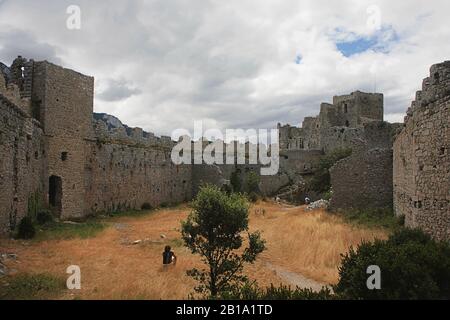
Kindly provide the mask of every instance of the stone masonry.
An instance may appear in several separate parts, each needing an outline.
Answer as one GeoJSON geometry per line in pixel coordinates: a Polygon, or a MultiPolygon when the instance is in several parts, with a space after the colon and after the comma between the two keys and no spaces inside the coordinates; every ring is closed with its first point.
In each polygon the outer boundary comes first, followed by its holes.
{"type": "Polygon", "coordinates": [[[410,227],[419,227],[438,239],[450,240],[450,61],[431,66],[430,76],[423,80],[422,90],[417,92],[415,100],[407,112],[403,129],[396,139],[394,145],[394,163],[393,172],[394,194],[394,208],[397,215],[404,215],[406,225],[410,227]]]}
{"type": "Polygon", "coordinates": [[[313,117],[306,117],[303,122],[301,127],[293,127],[289,125],[284,125],[278,124],[280,149],[283,150],[322,150],[327,152],[338,147],[345,147],[351,144],[352,139],[361,136],[364,124],[374,121],[383,121],[383,95],[378,93],[365,93],[357,91],[347,95],[333,97],[333,104],[325,103],[321,103],[319,116],[313,117]]]}
{"type": "Polygon", "coordinates": [[[393,140],[400,126],[399,124],[390,124],[386,122],[376,121],[364,124],[363,135],[358,139],[353,139],[352,146],[352,154],[348,157],[337,162],[330,170],[331,182],[333,193],[330,205],[332,210],[349,209],[384,208],[391,209],[393,205],[392,170],[393,165],[392,152],[393,140]]]}

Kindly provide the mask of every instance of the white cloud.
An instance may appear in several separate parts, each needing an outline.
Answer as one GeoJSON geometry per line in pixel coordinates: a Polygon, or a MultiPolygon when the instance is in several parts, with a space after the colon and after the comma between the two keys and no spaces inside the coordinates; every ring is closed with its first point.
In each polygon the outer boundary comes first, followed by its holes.
{"type": "Polygon", "coordinates": [[[139,126],[159,134],[169,134],[175,128],[184,127],[191,129],[194,121],[203,119],[206,123],[221,128],[275,127],[277,122],[298,124],[304,116],[318,114],[320,101],[330,101],[333,95],[346,93],[356,90],[371,91],[375,90],[385,93],[385,112],[387,120],[400,120],[431,65],[449,58],[450,46],[450,26],[447,22],[450,3],[446,0],[431,0],[424,7],[422,1],[414,0],[404,2],[383,0],[303,1],[221,1],[209,0],[195,1],[179,0],[125,1],[121,0],[97,1],[5,0],[0,3],[0,61],[11,63],[14,53],[37,59],[46,59],[94,76],[96,81],[95,111],[113,114],[130,126],[139,126]],[[382,26],[398,35],[398,41],[390,41],[387,53],[368,51],[347,57],[337,50],[335,42],[371,36],[375,31],[369,28],[367,8],[373,4],[380,8],[382,26]],[[66,7],[72,4],[80,5],[82,15],[82,28],[78,31],[66,29],[66,7]],[[295,64],[297,55],[303,57],[300,64],[295,64]]]}

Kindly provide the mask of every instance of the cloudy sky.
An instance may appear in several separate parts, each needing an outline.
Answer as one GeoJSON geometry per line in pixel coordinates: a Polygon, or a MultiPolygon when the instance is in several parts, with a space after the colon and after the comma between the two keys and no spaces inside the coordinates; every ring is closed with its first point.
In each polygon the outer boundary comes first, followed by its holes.
{"type": "Polygon", "coordinates": [[[355,0],[325,1],[312,0],[276,1],[246,0],[229,1],[207,0],[107,0],[86,1],[44,0],[0,0],[0,61],[9,65],[18,54],[37,60],[47,60],[95,77],[95,111],[113,114],[130,126],[138,126],[158,134],[169,134],[176,128],[193,128],[193,120],[203,120],[207,127],[223,128],[274,128],[277,122],[299,124],[304,117],[318,114],[320,102],[330,102],[333,95],[348,93],[357,90],[385,93],[385,118],[389,121],[401,121],[406,110],[432,64],[450,59],[450,26],[449,20],[450,4],[448,0],[369,1],[355,0]],[[74,21],[66,9],[71,5],[79,6],[81,13],[81,29],[69,29],[66,23],[74,21]]]}

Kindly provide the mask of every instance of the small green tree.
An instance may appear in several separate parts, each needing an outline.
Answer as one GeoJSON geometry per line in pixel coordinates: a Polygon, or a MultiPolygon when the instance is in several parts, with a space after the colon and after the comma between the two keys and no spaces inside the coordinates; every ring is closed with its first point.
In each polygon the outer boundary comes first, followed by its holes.
{"type": "Polygon", "coordinates": [[[252,170],[252,171],[249,172],[246,178],[246,190],[249,194],[254,193],[259,194],[260,192],[259,184],[260,182],[260,178],[256,172],[252,170]]]}
{"type": "Polygon", "coordinates": [[[242,273],[244,263],[253,263],[258,255],[266,248],[259,232],[248,233],[248,215],[249,205],[245,197],[236,193],[228,195],[217,187],[208,185],[201,188],[192,205],[193,209],[186,221],[182,222],[182,237],[186,246],[190,249],[192,253],[201,255],[203,262],[209,266],[207,270],[192,269],[188,271],[188,275],[199,281],[199,285],[194,289],[198,293],[211,296],[215,298],[248,280],[242,273]],[[244,242],[243,233],[247,233],[248,243],[246,249],[240,250],[244,242]]]}
{"type": "Polygon", "coordinates": [[[233,192],[240,193],[242,188],[240,176],[238,171],[236,170],[237,171],[233,171],[230,178],[230,183],[233,190],[233,192]]]}

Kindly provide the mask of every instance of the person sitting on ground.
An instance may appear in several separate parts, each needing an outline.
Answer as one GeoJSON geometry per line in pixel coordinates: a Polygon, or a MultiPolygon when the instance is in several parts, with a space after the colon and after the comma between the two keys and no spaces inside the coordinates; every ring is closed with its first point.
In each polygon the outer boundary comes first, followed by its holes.
{"type": "Polygon", "coordinates": [[[176,259],[177,259],[173,251],[171,251],[171,247],[170,246],[166,246],[162,255],[163,255],[163,265],[166,266],[171,264],[175,265],[176,263],[176,259]]]}

